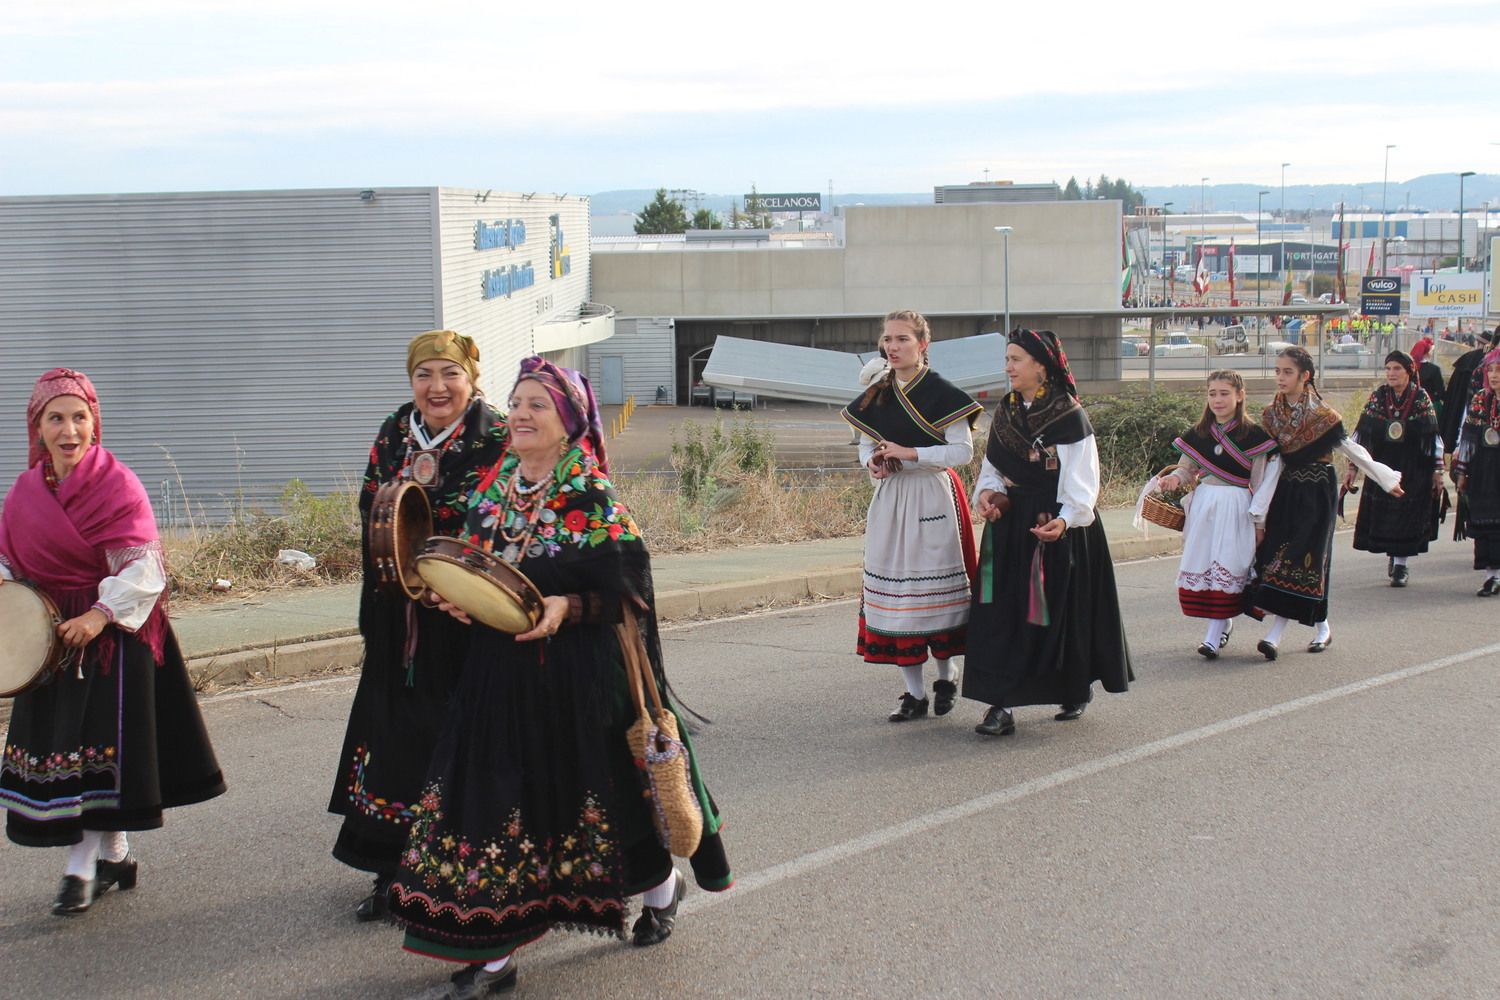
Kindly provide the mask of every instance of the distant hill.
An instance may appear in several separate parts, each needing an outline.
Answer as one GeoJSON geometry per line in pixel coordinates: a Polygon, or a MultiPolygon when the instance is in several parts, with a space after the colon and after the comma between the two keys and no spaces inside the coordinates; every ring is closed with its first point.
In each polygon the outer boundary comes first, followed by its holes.
{"type": "MultiPolygon", "coordinates": [[[[1381,181],[1377,179],[1360,183],[1308,185],[1288,183],[1284,202],[1288,211],[1333,210],[1341,200],[1352,211],[1362,204],[1377,212],[1381,206],[1381,181]]],[[[1386,208],[1390,211],[1411,210],[1454,211],[1458,206],[1458,178],[1456,173],[1425,175],[1405,180],[1391,179],[1386,192],[1386,208]]],[[[1264,185],[1242,184],[1208,185],[1205,192],[1208,209],[1218,211],[1255,211],[1258,191],[1268,191],[1262,202],[1267,211],[1280,207],[1279,171],[1272,171],[1273,177],[1264,185]]],[[[1190,183],[1170,186],[1144,186],[1140,188],[1150,205],[1174,201],[1171,211],[1192,214],[1199,209],[1200,187],[1190,183]]],[[[1500,198],[1500,174],[1477,174],[1464,180],[1464,206],[1466,211],[1483,208],[1484,203],[1500,198]]]]}

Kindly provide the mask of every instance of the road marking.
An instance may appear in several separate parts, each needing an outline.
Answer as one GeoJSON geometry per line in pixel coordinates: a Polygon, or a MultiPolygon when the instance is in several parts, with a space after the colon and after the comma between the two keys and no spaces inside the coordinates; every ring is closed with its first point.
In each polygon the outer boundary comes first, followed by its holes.
{"type": "Polygon", "coordinates": [[[987,811],[1060,786],[1309,708],[1500,653],[1500,642],[1351,683],[1217,722],[1082,763],[833,845],[740,877],[731,892],[696,895],[680,905],[690,913],[708,909],[920,834],[928,833],[987,811]]]}

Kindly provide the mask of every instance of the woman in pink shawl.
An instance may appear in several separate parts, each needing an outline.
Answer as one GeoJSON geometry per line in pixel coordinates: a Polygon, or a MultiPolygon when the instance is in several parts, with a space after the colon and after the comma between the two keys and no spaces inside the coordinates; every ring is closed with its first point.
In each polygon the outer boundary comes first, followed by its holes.
{"type": "Polygon", "coordinates": [[[0,582],[20,579],[42,590],[55,602],[64,620],[57,632],[73,656],[49,682],[16,698],[0,770],[0,804],[7,812],[6,835],[17,844],[36,847],[71,846],[53,913],[81,914],[109,887],[134,888],[139,865],[129,854],[126,832],[161,827],[163,809],[210,799],[226,790],[166,613],[166,571],[150,502],[137,476],[100,444],[101,428],[97,394],[85,374],[56,368],[37,380],[28,406],[29,466],[6,495],[0,518],[0,582]]]}

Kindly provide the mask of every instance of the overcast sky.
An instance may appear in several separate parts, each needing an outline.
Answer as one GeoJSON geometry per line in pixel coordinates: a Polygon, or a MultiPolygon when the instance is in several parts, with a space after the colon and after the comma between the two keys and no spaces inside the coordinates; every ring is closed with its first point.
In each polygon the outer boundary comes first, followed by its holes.
{"type": "Polygon", "coordinates": [[[1105,172],[1141,183],[1275,183],[1285,160],[1290,183],[1380,181],[1384,145],[1391,142],[1391,181],[1442,171],[1500,172],[1500,5],[1490,0],[1191,1],[1169,5],[969,3],[876,5],[797,2],[542,4],[296,0],[8,0],[0,6],[0,194],[435,184],[557,193],[665,186],[724,193],[764,190],[913,191],[984,178],[1041,181],[1105,172]]]}

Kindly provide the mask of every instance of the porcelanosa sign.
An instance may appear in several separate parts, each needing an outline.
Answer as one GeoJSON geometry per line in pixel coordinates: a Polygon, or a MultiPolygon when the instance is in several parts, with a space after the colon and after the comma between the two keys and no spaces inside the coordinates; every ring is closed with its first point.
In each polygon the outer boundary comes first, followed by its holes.
{"type": "Polygon", "coordinates": [[[745,200],[747,208],[758,199],[760,211],[769,212],[788,212],[821,211],[821,194],[815,193],[786,193],[746,195],[745,200]]]}
{"type": "Polygon", "coordinates": [[[1412,276],[1410,314],[1414,317],[1482,317],[1484,313],[1484,273],[1439,273],[1412,276]]]}

